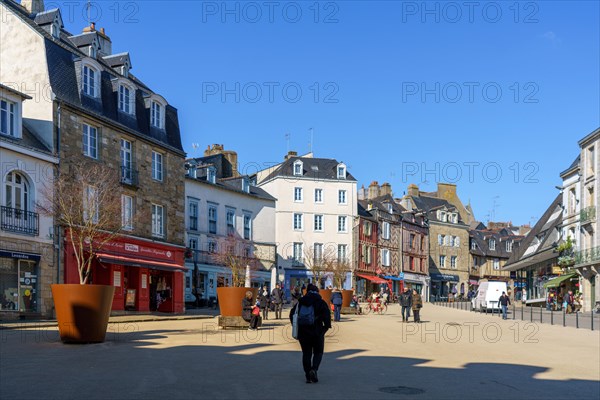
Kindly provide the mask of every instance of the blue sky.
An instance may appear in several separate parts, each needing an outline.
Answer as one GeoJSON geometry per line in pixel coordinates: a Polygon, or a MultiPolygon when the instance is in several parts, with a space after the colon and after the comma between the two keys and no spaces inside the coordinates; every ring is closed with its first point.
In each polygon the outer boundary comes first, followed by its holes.
{"type": "MultiPolygon", "coordinates": [[[[288,148],[302,153],[309,151],[310,127],[314,129],[315,156],[336,158],[347,163],[360,184],[391,182],[396,195],[401,196],[409,183],[416,183],[425,190],[434,190],[436,181],[454,181],[464,202],[471,200],[477,219],[511,220],[516,224],[535,222],[558,193],[559,172],[567,168],[578,154],[577,141],[600,125],[600,56],[599,3],[594,1],[479,2],[471,8],[463,2],[418,2],[384,1],[290,2],[110,1],[93,3],[93,19],[106,30],[113,42],[113,52],[130,51],[134,73],[178,109],[184,147],[190,156],[200,156],[209,143],[221,143],[239,153],[241,169],[247,172],[282,160],[288,148]]],[[[62,7],[66,28],[76,32],[84,26],[84,1],[62,7]]],[[[46,2],[47,8],[64,2],[46,2]]]]}

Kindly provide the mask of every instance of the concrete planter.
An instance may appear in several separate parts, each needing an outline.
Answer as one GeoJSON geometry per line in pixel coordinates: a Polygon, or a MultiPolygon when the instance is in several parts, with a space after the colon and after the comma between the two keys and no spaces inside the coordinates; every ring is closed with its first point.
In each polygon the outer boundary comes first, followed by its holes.
{"type": "Polygon", "coordinates": [[[107,285],[56,284],[52,284],[51,288],[54,301],[60,337],[64,343],[98,343],[104,341],[112,305],[115,287],[107,285]]]}
{"type": "Polygon", "coordinates": [[[247,291],[251,291],[253,294],[253,302],[256,301],[258,290],[257,288],[235,287],[217,287],[217,295],[221,316],[230,317],[242,316],[242,301],[244,298],[247,291]]]}

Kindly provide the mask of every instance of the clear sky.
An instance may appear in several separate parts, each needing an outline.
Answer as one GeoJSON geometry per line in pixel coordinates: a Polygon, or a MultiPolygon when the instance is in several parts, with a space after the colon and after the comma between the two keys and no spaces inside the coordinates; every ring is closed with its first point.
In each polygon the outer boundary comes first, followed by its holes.
{"type": "MultiPolygon", "coordinates": [[[[598,1],[451,2],[373,1],[298,2],[274,1],[240,2],[182,1],[93,2],[90,14],[99,27],[105,27],[113,42],[113,52],[130,51],[134,73],[178,109],[184,147],[190,156],[200,156],[209,143],[219,143],[239,153],[241,170],[247,172],[282,160],[288,148],[303,153],[308,151],[312,127],[314,155],[345,161],[360,185],[373,181],[390,182],[396,195],[401,196],[409,183],[416,183],[424,190],[435,190],[435,181],[457,182],[460,198],[471,202],[477,218],[485,222],[490,218],[519,224],[536,221],[558,193],[559,173],[567,168],[578,154],[577,141],[600,126],[600,10],[598,1]]],[[[85,24],[85,2],[46,2],[47,8],[61,4],[66,28],[78,33],[85,24]]]]}

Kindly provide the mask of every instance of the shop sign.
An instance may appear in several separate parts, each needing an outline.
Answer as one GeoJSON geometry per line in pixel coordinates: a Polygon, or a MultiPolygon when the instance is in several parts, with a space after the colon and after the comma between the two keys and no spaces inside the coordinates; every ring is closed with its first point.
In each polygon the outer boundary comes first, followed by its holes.
{"type": "Polygon", "coordinates": [[[19,252],[5,251],[0,251],[0,257],[4,257],[17,259],[26,260],[39,261],[41,258],[41,256],[37,254],[23,253],[19,252]]]}

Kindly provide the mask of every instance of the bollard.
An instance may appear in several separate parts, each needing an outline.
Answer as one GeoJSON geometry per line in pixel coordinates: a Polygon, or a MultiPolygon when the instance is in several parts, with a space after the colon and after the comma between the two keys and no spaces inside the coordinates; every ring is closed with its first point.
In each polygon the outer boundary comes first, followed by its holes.
{"type": "Polygon", "coordinates": [[[593,332],[594,328],[594,312],[592,309],[591,314],[591,329],[593,332]]]}
{"type": "Polygon", "coordinates": [[[553,325],[553,310],[552,306],[550,310],[551,312],[551,325],[553,325]]]}
{"type": "Polygon", "coordinates": [[[516,316],[515,315],[515,305],[513,302],[513,307],[512,314],[513,318],[511,319],[515,320],[516,316]]]}
{"type": "Polygon", "coordinates": [[[566,310],[563,310],[563,327],[567,326],[566,325],[566,310]]]}
{"type": "Polygon", "coordinates": [[[540,307],[540,323],[544,322],[542,321],[543,317],[543,307],[540,307]]]}
{"type": "Polygon", "coordinates": [[[577,310],[576,315],[576,329],[579,329],[579,316],[578,318],[579,313],[577,310]]]}
{"type": "Polygon", "coordinates": [[[523,322],[524,318],[524,307],[522,303],[521,308],[521,319],[523,322]]]}
{"type": "Polygon", "coordinates": [[[533,322],[533,304],[530,308],[530,322],[533,322]]]}

